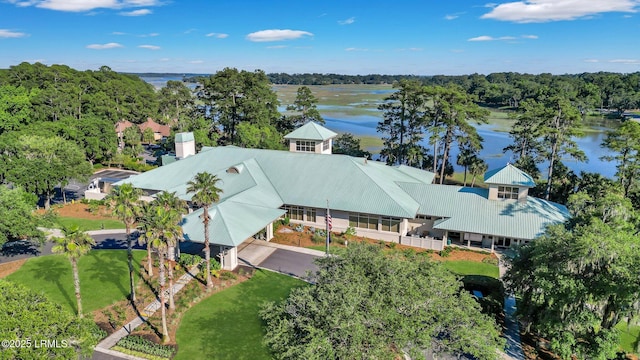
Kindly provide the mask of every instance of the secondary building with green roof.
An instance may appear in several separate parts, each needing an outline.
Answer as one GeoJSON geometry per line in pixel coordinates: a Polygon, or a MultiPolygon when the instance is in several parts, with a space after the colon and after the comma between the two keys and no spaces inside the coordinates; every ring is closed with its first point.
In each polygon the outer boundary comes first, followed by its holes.
{"type": "MultiPolygon", "coordinates": [[[[359,236],[439,250],[449,243],[492,249],[496,246],[507,247],[515,243],[526,243],[543,233],[546,226],[566,221],[569,215],[565,206],[528,196],[528,189],[534,185],[529,176],[511,165],[487,173],[486,180],[490,189],[485,189],[433,184],[434,173],[406,166],[389,166],[380,162],[344,155],[296,150],[297,144],[286,151],[241,148],[233,146],[206,147],[199,153],[122,181],[144,190],[150,197],[161,191],[175,192],[182,199],[190,201],[193,194],[186,192],[187,184],[198,172],[208,172],[220,177],[219,187],[223,190],[219,201],[209,209],[210,222],[209,235],[214,253],[220,254],[224,269],[234,269],[237,265],[237,247],[259,233],[267,241],[273,237],[273,221],[286,216],[293,223],[324,229],[326,225],[327,204],[331,213],[333,232],[341,232],[352,226],[359,236]]],[[[205,242],[200,208],[185,216],[182,226],[185,240],[200,243],[205,242]]],[[[316,141],[315,148],[323,146],[327,133],[315,140],[315,129],[320,126],[311,122],[306,131],[287,137],[292,141],[316,141]]]]}

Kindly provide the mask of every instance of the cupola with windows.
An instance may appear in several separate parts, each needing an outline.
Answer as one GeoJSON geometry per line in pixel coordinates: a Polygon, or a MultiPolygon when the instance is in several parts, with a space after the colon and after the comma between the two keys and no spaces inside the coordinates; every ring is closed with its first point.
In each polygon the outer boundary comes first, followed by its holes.
{"type": "Polygon", "coordinates": [[[506,166],[486,172],[484,177],[484,181],[489,187],[488,200],[511,200],[526,201],[529,188],[535,187],[535,183],[532,177],[509,163],[506,166]]]}
{"type": "Polygon", "coordinates": [[[315,122],[311,121],[283,137],[289,141],[289,151],[294,152],[300,152],[326,154],[332,154],[332,141],[337,135],[336,133],[322,126],[315,122]]]}

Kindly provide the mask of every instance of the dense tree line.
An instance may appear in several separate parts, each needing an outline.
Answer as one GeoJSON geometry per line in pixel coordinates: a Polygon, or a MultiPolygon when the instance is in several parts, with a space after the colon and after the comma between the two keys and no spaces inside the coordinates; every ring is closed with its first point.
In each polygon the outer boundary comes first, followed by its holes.
{"type": "Polygon", "coordinates": [[[576,99],[578,109],[584,112],[596,109],[620,114],[627,110],[640,107],[640,72],[626,74],[602,72],[560,75],[553,75],[548,73],[536,74],[525,74],[510,72],[505,73],[475,74],[454,76],[438,75],[430,76],[369,74],[371,75],[348,75],[311,73],[297,74],[275,73],[267,74],[270,81],[275,84],[304,85],[359,84],[392,84],[405,80],[414,80],[424,85],[441,86],[456,84],[469,94],[475,95],[480,103],[491,106],[517,108],[521,101],[537,97],[548,88],[562,89],[568,96],[576,99]]]}

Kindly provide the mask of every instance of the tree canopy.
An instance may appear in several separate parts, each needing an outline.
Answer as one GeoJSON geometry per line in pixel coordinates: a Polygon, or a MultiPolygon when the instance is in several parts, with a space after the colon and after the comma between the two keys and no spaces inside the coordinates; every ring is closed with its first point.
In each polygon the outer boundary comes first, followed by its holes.
{"type": "Polygon", "coordinates": [[[585,191],[572,195],[569,200],[573,219],[566,224],[552,226],[539,238],[518,250],[505,277],[508,287],[519,296],[518,313],[529,331],[535,331],[550,341],[552,350],[566,360],[575,355],[579,358],[612,359],[618,349],[618,334],[615,326],[621,321],[635,317],[640,296],[640,280],[637,273],[640,265],[638,214],[617,187],[606,184],[597,188],[593,186],[584,187],[585,191]]]}
{"type": "Polygon", "coordinates": [[[409,261],[400,257],[387,257],[378,246],[367,244],[352,244],[343,256],[317,259],[319,269],[312,279],[314,285],[293,290],[287,299],[280,303],[267,303],[259,313],[267,325],[264,341],[278,359],[352,359],[354,354],[363,359],[397,359],[405,352],[416,358],[427,348],[437,353],[467,354],[479,359],[496,359],[497,351],[503,344],[494,320],[480,312],[480,306],[470,294],[461,289],[461,283],[440,265],[418,255],[409,261]]]}
{"type": "Polygon", "coordinates": [[[23,239],[29,239],[39,241],[44,240],[43,233],[37,229],[37,220],[32,213],[36,204],[28,193],[19,188],[9,189],[5,186],[0,184],[0,209],[2,209],[2,216],[0,216],[0,248],[5,242],[23,239]]]}
{"type": "Polygon", "coordinates": [[[79,319],[71,313],[44,296],[23,286],[0,279],[0,338],[4,340],[30,341],[30,345],[24,343],[18,346],[3,346],[0,358],[7,359],[39,359],[48,358],[77,360],[80,352],[86,356],[90,355],[98,341],[98,337],[93,334],[97,327],[90,319],[79,319]],[[56,341],[56,343],[45,344],[40,341],[56,341]]]}

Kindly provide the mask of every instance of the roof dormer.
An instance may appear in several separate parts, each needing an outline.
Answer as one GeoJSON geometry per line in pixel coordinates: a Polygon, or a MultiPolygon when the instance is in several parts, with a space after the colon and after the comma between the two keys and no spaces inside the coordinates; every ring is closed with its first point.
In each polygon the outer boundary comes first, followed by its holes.
{"type": "Polygon", "coordinates": [[[528,189],[535,187],[535,183],[532,177],[509,163],[507,165],[501,168],[496,169],[486,172],[484,178],[484,182],[489,185],[488,200],[514,200],[525,201],[528,195],[528,189]]]}
{"type": "Polygon", "coordinates": [[[294,152],[301,152],[325,154],[332,154],[332,141],[337,135],[336,133],[320,125],[315,122],[311,121],[283,137],[289,141],[289,151],[294,152]]]}

